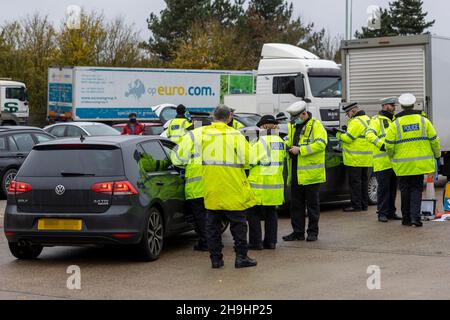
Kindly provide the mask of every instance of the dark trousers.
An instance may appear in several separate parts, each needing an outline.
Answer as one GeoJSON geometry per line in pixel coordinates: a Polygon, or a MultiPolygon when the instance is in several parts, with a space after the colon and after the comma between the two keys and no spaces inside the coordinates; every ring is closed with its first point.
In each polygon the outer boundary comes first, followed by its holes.
{"type": "Polygon", "coordinates": [[[206,232],[208,247],[210,253],[211,259],[219,259],[223,257],[222,252],[222,220],[225,219],[230,222],[230,228],[234,241],[234,249],[237,255],[246,255],[248,251],[247,240],[247,226],[246,213],[243,211],[216,211],[208,210],[207,215],[206,232]]]}
{"type": "Polygon", "coordinates": [[[388,217],[392,216],[396,213],[396,209],[395,204],[397,192],[397,178],[394,171],[392,169],[381,171],[376,173],[376,177],[378,185],[377,192],[377,203],[378,215],[388,217]]]}
{"type": "Polygon", "coordinates": [[[249,229],[249,244],[254,246],[258,246],[262,244],[262,235],[261,220],[264,219],[265,221],[264,225],[265,229],[264,238],[264,244],[276,244],[277,240],[278,218],[275,206],[256,206],[248,211],[247,216],[248,223],[249,229]]]}
{"type": "Polygon", "coordinates": [[[418,175],[414,176],[398,177],[401,194],[401,207],[403,220],[406,222],[420,222],[421,218],[421,207],[423,187],[423,183],[424,175],[418,175]]]}
{"type": "Polygon", "coordinates": [[[351,195],[351,204],[353,208],[360,210],[362,209],[365,210],[368,208],[368,168],[364,167],[349,167],[348,165],[347,169],[349,174],[349,179],[351,195]]]}
{"type": "Polygon", "coordinates": [[[319,192],[320,184],[310,185],[306,186],[298,185],[294,178],[291,187],[291,222],[294,233],[305,234],[306,209],[308,214],[308,226],[307,233],[310,235],[314,235],[318,236],[319,232],[320,204],[319,192]]]}
{"type": "Polygon", "coordinates": [[[198,245],[202,247],[207,247],[206,232],[206,210],[204,204],[204,198],[199,198],[201,199],[197,199],[189,200],[189,204],[193,214],[195,226],[195,230],[199,237],[198,245]]]}

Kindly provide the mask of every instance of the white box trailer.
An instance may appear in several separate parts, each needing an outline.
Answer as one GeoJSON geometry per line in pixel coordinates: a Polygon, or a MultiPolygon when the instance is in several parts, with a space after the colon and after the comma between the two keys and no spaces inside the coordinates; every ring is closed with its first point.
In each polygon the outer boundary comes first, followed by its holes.
{"type": "Polygon", "coordinates": [[[163,104],[183,104],[191,110],[211,112],[223,99],[225,94],[254,93],[255,77],[253,71],[199,70],[161,69],[118,68],[98,67],[51,67],[48,71],[48,117],[53,120],[117,122],[128,120],[128,113],[135,112],[140,120],[153,120],[158,118],[151,108],[163,104]]]}
{"type": "MultiPolygon", "coordinates": [[[[393,96],[397,97],[404,93],[413,93],[417,98],[416,108],[425,111],[429,119],[433,122],[441,141],[443,156],[443,163],[442,174],[450,177],[450,38],[427,34],[422,35],[350,40],[344,40],[342,44],[343,102],[358,102],[371,117],[380,111],[380,99],[393,96]]],[[[341,113],[341,125],[347,121],[341,113]]]]}

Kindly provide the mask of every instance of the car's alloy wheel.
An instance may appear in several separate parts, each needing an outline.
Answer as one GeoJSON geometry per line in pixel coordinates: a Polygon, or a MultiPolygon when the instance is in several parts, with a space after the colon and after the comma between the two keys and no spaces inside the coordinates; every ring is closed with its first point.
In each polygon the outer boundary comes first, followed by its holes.
{"type": "Polygon", "coordinates": [[[156,208],[151,208],[146,223],[144,232],[140,243],[138,247],[139,253],[140,258],[144,261],[154,261],[158,259],[161,253],[163,247],[164,229],[163,222],[163,218],[161,212],[156,208]]]}
{"type": "Polygon", "coordinates": [[[153,210],[150,215],[147,231],[148,246],[152,255],[155,256],[159,256],[161,252],[162,248],[163,240],[163,231],[162,218],[160,214],[157,210],[153,210]]]}
{"type": "Polygon", "coordinates": [[[15,169],[10,169],[4,174],[2,184],[4,194],[7,195],[8,190],[11,183],[15,178],[17,174],[17,170],[15,169]]]}
{"type": "Polygon", "coordinates": [[[376,205],[377,203],[377,197],[378,183],[376,178],[375,175],[373,175],[369,178],[368,187],[368,194],[369,204],[372,205],[376,205]]]}

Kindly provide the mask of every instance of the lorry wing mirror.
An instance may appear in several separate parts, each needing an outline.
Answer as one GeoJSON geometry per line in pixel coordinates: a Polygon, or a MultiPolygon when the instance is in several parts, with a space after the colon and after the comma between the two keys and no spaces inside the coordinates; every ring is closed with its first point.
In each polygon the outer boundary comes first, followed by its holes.
{"type": "Polygon", "coordinates": [[[295,79],[295,93],[296,97],[299,97],[305,100],[305,94],[306,96],[305,89],[304,80],[304,76],[303,74],[299,74],[295,79]]]}

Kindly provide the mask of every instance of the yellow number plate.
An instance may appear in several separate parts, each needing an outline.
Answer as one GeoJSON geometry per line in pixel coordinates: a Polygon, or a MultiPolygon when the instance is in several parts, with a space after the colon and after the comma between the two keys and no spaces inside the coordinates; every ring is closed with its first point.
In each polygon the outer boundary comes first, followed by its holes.
{"type": "Polygon", "coordinates": [[[39,219],[38,224],[38,230],[52,230],[77,231],[81,231],[82,229],[82,220],[74,219],[39,219]]]}

